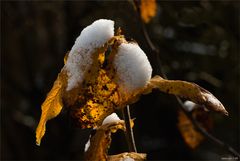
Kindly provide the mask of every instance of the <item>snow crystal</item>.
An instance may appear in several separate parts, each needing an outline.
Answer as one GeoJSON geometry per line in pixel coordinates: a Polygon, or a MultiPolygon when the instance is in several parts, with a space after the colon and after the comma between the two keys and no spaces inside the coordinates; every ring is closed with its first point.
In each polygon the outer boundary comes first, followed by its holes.
{"type": "Polygon", "coordinates": [[[92,63],[92,55],[96,49],[101,47],[110,39],[114,36],[114,21],[111,20],[101,19],[94,22],[90,25],[83,29],[80,35],[76,40],[74,45],[71,50],[69,54],[68,59],[65,66],[67,71],[68,76],[68,80],[67,91],[71,90],[83,81],[83,77],[85,72],[91,67],[92,63]]]}
{"type": "Polygon", "coordinates": [[[105,124],[116,122],[121,120],[120,119],[117,115],[116,113],[112,113],[112,114],[108,116],[103,120],[102,125],[106,125],[105,124]]]}
{"type": "Polygon", "coordinates": [[[152,68],[145,53],[144,52],[138,45],[139,44],[127,43],[123,43],[119,46],[118,51],[114,59],[114,66],[116,70],[117,74],[117,82],[122,90],[125,92],[129,93],[134,92],[134,90],[144,87],[151,78],[152,72],[152,68]]]}

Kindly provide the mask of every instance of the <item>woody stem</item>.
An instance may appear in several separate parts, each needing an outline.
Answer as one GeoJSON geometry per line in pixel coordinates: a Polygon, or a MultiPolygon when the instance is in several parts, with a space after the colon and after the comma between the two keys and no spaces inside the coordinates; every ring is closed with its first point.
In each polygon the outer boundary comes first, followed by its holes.
{"type": "Polygon", "coordinates": [[[128,105],[124,108],[123,108],[122,112],[125,123],[126,130],[125,133],[126,138],[128,146],[130,152],[137,152],[136,145],[135,146],[135,141],[132,127],[131,126],[131,118],[129,105],[128,105]]]}

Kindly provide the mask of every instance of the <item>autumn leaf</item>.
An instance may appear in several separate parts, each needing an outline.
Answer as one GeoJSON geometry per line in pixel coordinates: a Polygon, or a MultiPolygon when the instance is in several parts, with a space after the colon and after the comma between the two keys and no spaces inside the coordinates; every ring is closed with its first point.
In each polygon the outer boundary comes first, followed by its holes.
{"type": "Polygon", "coordinates": [[[194,102],[201,105],[205,105],[208,109],[213,111],[222,113],[223,114],[228,115],[228,113],[225,109],[221,102],[214,96],[208,91],[205,89],[204,89],[196,84],[184,81],[176,80],[168,80],[164,79],[159,76],[155,76],[155,77],[151,79],[149,85],[148,83],[149,89],[148,90],[152,88],[156,88],[163,92],[184,98],[194,102]]]}
{"type": "Polygon", "coordinates": [[[139,89],[143,89],[145,85],[151,77],[151,73],[152,69],[145,54],[141,49],[136,43],[128,43],[122,35],[118,35],[107,42],[103,50],[97,50],[94,55],[99,57],[94,58],[93,64],[89,71],[91,71],[84,76],[83,82],[79,88],[77,87],[73,89],[79,93],[65,92],[64,97],[64,102],[73,102],[72,104],[67,103],[67,106],[70,110],[71,115],[77,124],[82,128],[95,128],[101,125],[104,118],[109,115],[117,109],[120,109],[124,107],[128,104],[132,103],[139,99],[137,94],[137,98],[135,94],[139,89]],[[111,47],[111,52],[108,54],[110,55],[108,59],[106,58],[107,46],[111,47]],[[139,63],[145,64],[141,68],[137,68],[139,63]],[[107,64],[105,67],[104,64],[105,61],[107,64]],[[131,74],[132,71],[135,74],[131,74]],[[74,101],[68,101],[72,99],[74,101]],[[123,61],[128,60],[130,61],[123,61]]]}
{"type": "MultiPolygon", "coordinates": [[[[95,128],[96,132],[92,135],[90,135],[89,139],[85,145],[85,149],[84,150],[85,152],[84,159],[87,160],[95,161],[102,160],[114,161],[131,160],[133,159],[137,161],[142,161],[146,159],[146,154],[140,153],[131,152],[129,153],[127,152],[115,155],[108,155],[108,150],[110,146],[111,142],[111,134],[117,132],[117,130],[121,130],[126,131],[125,122],[118,117],[116,113],[112,113],[112,114],[106,117],[103,122],[101,126],[96,129],[95,128]]],[[[134,125],[133,120],[131,120],[130,123],[131,129],[134,125]]]]}
{"type": "MultiPolygon", "coordinates": [[[[125,122],[122,120],[118,121],[115,121],[104,124],[100,126],[96,129],[96,133],[90,138],[90,145],[86,152],[85,153],[85,157],[84,155],[85,160],[98,161],[100,160],[103,161],[108,159],[108,150],[110,146],[111,142],[111,134],[117,132],[117,130],[121,130],[125,131],[126,130],[125,126],[125,122]]],[[[133,126],[133,119],[131,122],[131,126],[133,126]]]]}
{"type": "Polygon", "coordinates": [[[200,133],[195,130],[193,125],[192,123],[182,111],[179,111],[178,116],[178,129],[179,129],[182,136],[187,145],[191,148],[194,149],[204,140],[204,137],[200,133]]]}
{"type": "Polygon", "coordinates": [[[60,76],[60,73],[52,88],[48,94],[47,97],[43,103],[41,107],[42,111],[41,118],[36,130],[36,144],[39,145],[40,145],[42,137],[44,136],[46,128],[46,122],[51,119],[57,116],[61,111],[63,106],[62,99],[62,90],[64,86],[63,85],[63,81],[60,76]]]}
{"type": "MultiPolygon", "coordinates": [[[[193,125],[191,120],[189,120],[187,116],[183,112],[179,110],[178,115],[178,123],[177,125],[180,132],[183,138],[186,143],[190,148],[194,149],[205,139],[203,135],[197,131],[195,130],[194,125],[193,125]]],[[[204,107],[201,107],[196,104],[195,104],[189,112],[191,112],[193,117],[198,123],[203,128],[208,131],[210,131],[211,130],[213,126],[213,122],[209,115],[209,113],[204,110],[204,107]]]]}
{"type": "Polygon", "coordinates": [[[74,45],[71,50],[64,56],[64,66],[61,71],[57,80],[56,80],[52,89],[49,93],[46,99],[42,105],[42,113],[39,124],[36,130],[36,144],[40,146],[41,138],[44,136],[46,127],[46,122],[59,114],[64,104],[64,105],[70,112],[76,122],[80,123],[82,128],[90,128],[99,126],[105,117],[113,112],[114,108],[113,107],[117,105],[118,95],[115,90],[116,86],[114,82],[107,76],[106,71],[102,67],[105,58],[104,54],[108,46],[108,43],[114,35],[114,21],[102,19],[97,21],[96,21],[84,29],[76,40],[74,45]]]}
{"type": "Polygon", "coordinates": [[[89,128],[93,127],[95,128],[99,126],[102,122],[105,117],[109,115],[114,111],[114,107],[119,104],[120,100],[119,99],[119,95],[117,91],[117,86],[107,75],[105,70],[104,69],[100,69],[97,79],[93,82],[88,84],[87,88],[82,89],[84,92],[84,94],[78,97],[78,101],[73,106],[69,107],[72,116],[81,127],[82,128],[89,128]]]}
{"type": "Polygon", "coordinates": [[[146,155],[145,153],[141,153],[129,152],[130,153],[126,152],[124,153],[119,154],[115,155],[112,155],[108,156],[107,160],[110,161],[142,161],[146,160],[146,155]]]}
{"type": "Polygon", "coordinates": [[[151,19],[152,18],[156,15],[157,7],[157,5],[156,0],[141,0],[140,7],[141,16],[142,20],[146,23],[148,23],[151,19]]]}

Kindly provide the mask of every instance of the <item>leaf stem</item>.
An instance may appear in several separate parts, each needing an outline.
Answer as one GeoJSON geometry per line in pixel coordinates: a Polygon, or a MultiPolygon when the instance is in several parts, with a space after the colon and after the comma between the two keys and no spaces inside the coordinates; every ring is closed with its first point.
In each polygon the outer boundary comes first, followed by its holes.
{"type": "Polygon", "coordinates": [[[136,145],[135,146],[135,141],[132,127],[131,126],[131,118],[129,105],[126,106],[126,107],[122,109],[123,119],[124,117],[125,125],[126,129],[125,134],[128,146],[130,152],[137,152],[136,145]]]}
{"type": "MultiPolygon", "coordinates": [[[[193,124],[195,129],[208,139],[217,145],[221,147],[226,149],[229,152],[235,156],[236,156],[239,158],[240,158],[240,154],[233,148],[229,145],[212,135],[205,130],[193,117],[186,109],[185,106],[180,98],[176,96],[176,98],[177,100],[180,105],[181,110],[185,113],[189,120],[191,120],[192,124],[193,124]]],[[[168,79],[162,67],[162,64],[160,58],[160,54],[158,48],[153,44],[152,40],[151,40],[145,25],[142,20],[141,17],[140,4],[139,0],[133,0],[135,5],[138,16],[139,21],[141,24],[142,31],[145,39],[147,43],[150,48],[155,54],[156,60],[158,64],[159,71],[158,71],[162,76],[164,79],[168,79]]]]}

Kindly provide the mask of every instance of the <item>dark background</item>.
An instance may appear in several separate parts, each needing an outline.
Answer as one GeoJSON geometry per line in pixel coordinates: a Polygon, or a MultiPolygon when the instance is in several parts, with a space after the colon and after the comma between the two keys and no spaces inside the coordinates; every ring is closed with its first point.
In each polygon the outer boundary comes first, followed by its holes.
{"type": "MultiPolygon", "coordinates": [[[[91,130],[82,130],[74,127],[69,118],[68,112],[63,112],[60,116],[48,122],[45,136],[40,147],[35,145],[35,131],[41,112],[40,107],[63,65],[63,59],[66,52],[70,50],[82,29],[96,20],[102,18],[115,20],[115,28],[121,27],[126,37],[135,39],[148,56],[153,68],[153,75],[157,75],[157,64],[143,36],[137,16],[130,1],[55,1],[51,2],[39,1],[34,2],[26,1],[1,1],[1,159],[8,160],[78,160],[82,159],[84,146],[91,130]]],[[[194,82],[209,90],[224,104],[229,113],[229,118],[218,114],[210,114],[214,121],[213,134],[238,150],[240,149],[239,114],[239,82],[240,75],[239,38],[239,1],[213,1],[203,0],[201,1],[158,1],[158,11],[156,17],[147,25],[147,29],[154,43],[160,50],[160,55],[164,70],[170,79],[179,79],[194,82]]],[[[206,140],[196,150],[191,150],[185,145],[176,125],[179,106],[173,96],[156,91],[146,96],[142,96],[140,101],[131,106],[132,114],[136,119],[134,129],[138,151],[148,153],[148,160],[219,160],[230,155],[227,151],[206,140]]],[[[111,155],[127,151],[124,135],[121,131],[113,135],[113,142],[109,152],[111,155]]]]}

